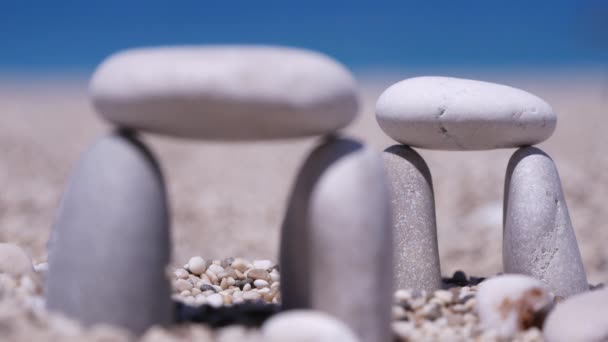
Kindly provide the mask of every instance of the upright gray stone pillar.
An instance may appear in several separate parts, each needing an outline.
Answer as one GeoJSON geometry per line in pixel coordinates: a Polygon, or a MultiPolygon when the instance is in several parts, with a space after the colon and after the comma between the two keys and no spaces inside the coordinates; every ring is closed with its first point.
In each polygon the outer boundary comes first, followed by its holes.
{"type": "Polygon", "coordinates": [[[416,151],[405,145],[395,145],[386,149],[383,155],[385,167],[391,184],[393,215],[395,282],[397,288],[424,290],[432,292],[441,288],[441,275],[436,226],[435,206],[433,188],[430,170],[424,160],[416,151]]]}
{"type": "Polygon", "coordinates": [[[172,319],[172,308],[169,283],[164,272],[170,257],[169,212],[163,179],[159,168],[153,157],[143,144],[127,133],[116,133],[101,139],[87,151],[73,172],[64,195],[49,243],[49,269],[46,292],[48,309],[59,312],[87,324],[104,323],[122,326],[136,333],[141,333],[150,326],[168,324],[172,319]]]}
{"type": "Polygon", "coordinates": [[[313,151],[300,171],[291,198],[282,230],[281,259],[283,305],[286,309],[310,308],[326,312],[345,322],[364,341],[387,341],[391,340],[390,319],[392,291],[392,239],[390,194],[381,158],[377,153],[357,142],[347,139],[331,138],[313,151]]]}
{"type": "Polygon", "coordinates": [[[506,177],[504,200],[503,256],[504,272],[509,273],[517,273],[529,275],[546,283],[557,296],[568,296],[588,290],[588,285],[578,246],[569,215],[558,172],[551,158],[540,149],[533,147],[524,147],[516,151],[509,161],[506,177]]]}

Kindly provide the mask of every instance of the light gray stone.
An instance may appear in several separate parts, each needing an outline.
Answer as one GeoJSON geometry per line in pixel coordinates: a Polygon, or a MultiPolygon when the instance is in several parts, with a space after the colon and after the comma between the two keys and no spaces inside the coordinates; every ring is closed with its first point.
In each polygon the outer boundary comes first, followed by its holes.
{"type": "Polygon", "coordinates": [[[23,249],[16,245],[8,243],[0,243],[0,273],[6,273],[14,276],[31,274],[35,271],[31,260],[27,253],[23,249]]]}
{"type": "Polygon", "coordinates": [[[441,288],[441,276],[436,226],[435,206],[431,173],[423,158],[415,151],[407,146],[395,145],[386,149],[383,155],[385,167],[391,184],[393,216],[394,252],[395,279],[396,287],[400,289],[408,289],[425,290],[429,293],[441,288]]]}
{"type": "Polygon", "coordinates": [[[357,86],[350,72],[331,58],[316,52],[293,48],[265,46],[190,46],[149,48],[129,50],[111,56],[98,68],[91,81],[90,91],[95,107],[104,118],[117,125],[174,136],[190,138],[225,140],[275,139],[327,134],[347,126],[356,115],[358,109],[357,86]]]}
{"type": "Polygon", "coordinates": [[[74,170],[67,186],[49,243],[49,268],[46,292],[48,309],[59,312],[87,324],[106,323],[125,327],[138,334],[151,326],[167,324],[172,321],[172,306],[170,298],[170,287],[164,271],[169,261],[169,216],[164,184],[160,170],[153,157],[143,144],[130,135],[124,133],[107,136],[95,143],[85,154],[74,170]]]}
{"type": "Polygon", "coordinates": [[[268,320],[262,327],[262,335],[263,341],[270,342],[283,342],[287,341],[294,342],[355,342],[360,341],[348,326],[335,318],[325,313],[308,310],[292,310],[277,315],[268,320]]]}
{"type": "Polygon", "coordinates": [[[390,194],[381,158],[376,152],[352,140],[334,138],[317,147],[311,154],[300,171],[290,201],[282,232],[281,255],[281,280],[283,305],[286,309],[309,308],[326,312],[345,322],[364,341],[390,341],[391,296],[392,290],[392,236],[390,194]]]}
{"type": "Polygon", "coordinates": [[[574,341],[597,342],[608,340],[608,289],[601,289],[573,296],[561,303],[557,304],[556,308],[550,313],[543,328],[543,335],[548,342],[567,342],[574,341]]]}
{"type": "Polygon", "coordinates": [[[518,149],[511,158],[508,165],[505,185],[503,243],[503,263],[505,272],[525,274],[540,280],[547,284],[556,295],[565,297],[588,290],[588,285],[578,246],[569,215],[558,172],[552,159],[540,149],[532,147],[518,149]]]}
{"type": "Polygon", "coordinates": [[[543,100],[522,90],[503,85],[479,81],[444,77],[417,77],[398,82],[387,89],[379,98],[376,105],[376,118],[384,132],[400,143],[417,147],[442,150],[481,150],[514,147],[536,144],[549,138],[555,129],[557,119],[551,107],[543,100]]]}
{"type": "Polygon", "coordinates": [[[538,280],[527,276],[510,274],[498,276],[482,282],[479,286],[476,298],[476,308],[480,319],[480,323],[484,330],[493,329],[500,338],[507,339],[514,337],[518,332],[523,331],[535,326],[540,328],[548,310],[552,307],[553,297],[547,287],[538,280]]]}

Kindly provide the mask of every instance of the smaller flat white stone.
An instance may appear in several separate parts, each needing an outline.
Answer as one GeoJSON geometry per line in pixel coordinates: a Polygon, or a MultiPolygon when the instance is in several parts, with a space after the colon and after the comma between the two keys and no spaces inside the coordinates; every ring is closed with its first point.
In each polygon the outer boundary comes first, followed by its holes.
{"type": "Polygon", "coordinates": [[[473,80],[444,77],[416,77],[399,82],[386,89],[378,100],[376,106],[376,118],[383,131],[392,138],[401,143],[416,147],[441,150],[482,150],[532,145],[542,142],[551,136],[556,126],[557,119],[551,107],[543,100],[536,96],[522,90],[503,85],[473,80]]]}
{"type": "Polygon", "coordinates": [[[91,80],[90,92],[95,109],[106,119],[116,125],[178,137],[219,140],[277,139],[329,134],[348,125],[356,116],[358,105],[356,82],[348,70],[332,59],[319,53],[293,48],[262,46],[185,46],[136,49],[121,52],[110,57],[100,65],[91,80]]]}
{"type": "Polygon", "coordinates": [[[282,342],[286,341],[299,342],[355,342],[360,341],[355,335],[353,331],[349,329],[347,325],[335,318],[325,313],[311,310],[290,310],[275,316],[268,320],[262,327],[262,332],[263,340],[269,342],[282,342]]]}
{"type": "Polygon", "coordinates": [[[511,274],[498,276],[485,281],[480,284],[477,294],[477,303],[476,307],[482,327],[487,330],[494,329],[499,337],[505,339],[512,337],[519,331],[526,329],[551,306],[553,298],[548,289],[542,282],[528,276],[511,274]]]}
{"type": "Polygon", "coordinates": [[[574,296],[557,305],[555,309],[550,313],[543,328],[543,334],[546,340],[550,342],[583,341],[597,342],[604,341],[608,338],[608,289],[601,289],[574,296]]]}

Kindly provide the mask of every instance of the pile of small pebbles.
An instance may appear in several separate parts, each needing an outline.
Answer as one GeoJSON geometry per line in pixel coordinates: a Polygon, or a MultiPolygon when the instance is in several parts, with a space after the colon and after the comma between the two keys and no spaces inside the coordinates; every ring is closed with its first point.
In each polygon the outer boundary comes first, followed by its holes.
{"type": "Polygon", "coordinates": [[[243,258],[228,258],[221,260],[204,260],[200,255],[191,258],[183,268],[174,269],[172,282],[174,294],[173,299],[192,306],[208,305],[215,308],[248,302],[262,302],[276,304],[280,303],[280,281],[279,266],[268,260],[255,260],[251,261],[243,258]]]}
{"type": "MultiPolygon", "coordinates": [[[[477,301],[478,285],[484,278],[468,277],[461,271],[456,271],[452,277],[443,279],[443,289],[430,293],[400,289],[394,293],[394,302],[392,310],[393,319],[392,328],[397,341],[499,341],[503,340],[495,329],[483,329],[477,311],[477,301]]],[[[515,341],[542,341],[542,333],[537,327],[532,328],[517,332],[510,340],[515,341]]]]}
{"type": "MultiPolygon", "coordinates": [[[[200,257],[192,257],[187,264],[172,271],[171,278],[174,288],[175,324],[168,328],[153,327],[138,339],[125,330],[115,327],[103,325],[84,327],[73,321],[45,310],[43,290],[44,277],[47,267],[45,263],[35,264],[32,268],[22,267],[22,272],[12,273],[0,271],[0,335],[12,341],[49,340],[76,341],[84,340],[97,341],[138,341],[151,342],[188,340],[225,342],[238,341],[253,342],[264,341],[273,336],[280,339],[288,338],[290,333],[296,334],[295,330],[284,328],[295,322],[301,320],[318,322],[324,329],[308,329],[314,333],[324,331],[321,335],[308,336],[317,339],[340,334],[349,335],[348,330],[317,312],[303,312],[290,316],[293,311],[280,315],[280,276],[278,266],[269,260],[249,260],[241,258],[229,258],[221,260],[205,260],[200,257]]],[[[516,290],[500,291],[498,281],[506,285],[507,276],[494,277],[487,285],[492,285],[493,289],[484,285],[483,278],[468,277],[464,272],[458,271],[451,277],[443,279],[443,289],[430,293],[400,289],[395,292],[392,310],[394,341],[440,340],[457,341],[543,341],[543,334],[536,325],[527,326],[515,332],[506,340],[497,329],[484,326],[478,312],[484,312],[480,307],[480,292],[488,289],[511,298],[517,295],[516,290]]],[[[529,289],[533,284],[526,285],[521,279],[522,289],[529,289]]]]}

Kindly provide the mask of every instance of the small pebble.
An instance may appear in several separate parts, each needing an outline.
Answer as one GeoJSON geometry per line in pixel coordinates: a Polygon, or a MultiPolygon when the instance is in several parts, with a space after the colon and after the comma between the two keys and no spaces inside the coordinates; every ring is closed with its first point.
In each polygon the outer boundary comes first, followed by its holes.
{"type": "Polygon", "coordinates": [[[249,269],[245,274],[246,277],[256,280],[254,279],[270,280],[269,275],[267,271],[262,269],[249,269]]]}
{"type": "Polygon", "coordinates": [[[253,266],[256,270],[257,269],[269,270],[273,265],[272,261],[268,260],[254,260],[253,262],[253,266]]]}
{"type": "Polygon", "coordinates": [[[187,280],[183,279],[177,279],[174,284],[175,288],[180,292],[192,289],[193,285],[187,280]]]}
{"type": "Polygon", "coordinates": [[[221,266],[214,263],[215,264],[212,264],[206,269],[211,272],[217,276],[219,274],[224,271],[224,268],[221,266]]]}
{"type": "Polygon", "coordinates": [[[193,273],[193,274],[200,275],[204,273],[206,269],[206,262],[203,258],[199,256],[195,256],[190,259],[188,263],[188,267],[189,271],[193,273]]]}
{"type": "Polygon", "coordinates": [[[224,300],[223,296],[217,293],[211,295],[206,298],[207,303],[213,307],[217,307],[216,308],[221,306],[224,304],[224,300]]]}
{"type": "Polygon", "coordinates": [[[270,285],[269,284],[266,280],[258,279],[253,282],[255,283],[253,283],[256,288],[266,288],[270,285]]]}

